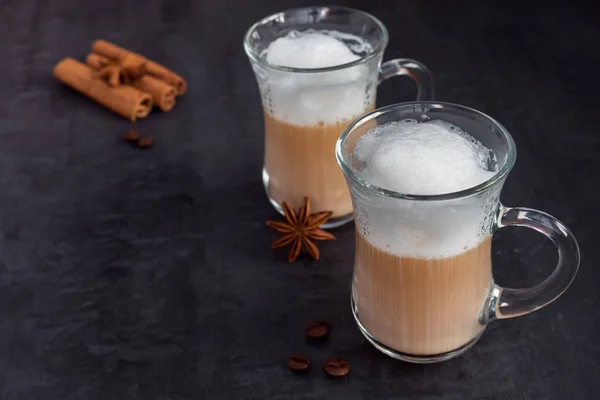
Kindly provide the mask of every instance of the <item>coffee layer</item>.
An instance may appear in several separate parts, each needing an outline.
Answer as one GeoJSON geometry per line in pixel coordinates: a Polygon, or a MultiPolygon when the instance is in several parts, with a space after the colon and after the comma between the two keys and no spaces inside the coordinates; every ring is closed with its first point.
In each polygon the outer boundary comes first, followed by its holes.
{"type": "Polygon", "coordinates": [[[344,177],[338,165],[334,154],[336,142],[343,129],[352,121],[348,120],[335,124],[320,124],[309,126],[295,125],[276,119],[266,111],[265,116],[265,169],[269,177],[269,184],[268,189],[271,195],[280,205],[282,201],[287,201],[295,208],[299,207],[304,196],[310,196],[313,211],[331,210],[334,218],[352,213],[352,204],[350,194],[344,177]]]}
{"type": "Polygon", "coordinates": [[[372,336],[385,345],[402,353],[413,355],[431,355],[445,353],[459,348],[480,334],[486,328],[478,322],[484,304],[492,285],[491,256],[491,236],[487,238],[476,247],[453,257],[429,259],[397,256],[381,250],[370,243],[357,232],[357,249],[353,282],[353,294],[361,323],[372,336]]]}

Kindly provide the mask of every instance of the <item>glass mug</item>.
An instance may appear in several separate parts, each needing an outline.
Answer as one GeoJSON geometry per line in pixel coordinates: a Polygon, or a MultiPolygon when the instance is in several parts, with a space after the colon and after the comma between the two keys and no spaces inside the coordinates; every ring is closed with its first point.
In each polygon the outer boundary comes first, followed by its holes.
{"type": "Polygon", "coordinates": [[[249,29],[244,40],[244,46],[257,80],[262,100],[265,124],[265,146],[262,178],[268,198],[274,207],[282,214],[281,202],[286,201],[295,208],[299,207],[304,196],[310,197],[312,209],[316,211],[330,210],[334,215],[323,227],[336,227],[352,220],[352,203],[345,180],[336,163],[334,153],[336,140],[347,125],[361,115],[374,109],[377,85],[389,77],[400,75],[410,76],[416,83],[418,90],[417,100],[429,100],[433,98],[433,79],[427,67],[417,61],[409,59],[394,59],[381,64],[383,53],[388,41],[388,33],[384,25],[374,17],[362,11],[340,7],[310,7],[287,10],[264,18],[249,29]],[[314,68],[297,68],[270,64],[267,60],[266,51],[275,40],[287,35],[300,35],[312,30],[334,32],[333,37],[338,38],[358,56],[354,61],[332,67],[314,68]]]}
{"type": "Polygon", "coordinates": [[[356,228],[356,246],[351,305],[354,316],[362,333],[377,349],[394,358],[415,363],[430,363],[446,360],[459,355],[475,344],[490,321],[524,315],[546,306],[557,298],[569,287],[577,272],[580,258],[578,245],[572,233],[562,223],[546,213],[526,208],[503,206],[499,200],[501,189],[516,159],[515,143],[506,129],[487,115],[463,106],[433,102],[417,102],[393,105],[376,110],[360,118],[345,129],[336,144],[336,158],[345,176],[352,195],[356,228]],[[358,139],[373,127],[406,119],[421,121],[442,120],[459,127],[494,152],[495,174],[485,182],[465,190],[441,195],[415,195],[399,193],[378,187],[360,177],[360,171],[364,166],[353,155],[358,139]],[[491,262],[491,238],[495,231],[506,226],[521,226],[533,229],[543,234],[555,244],[558,250],[559,260],[554,272],[542,283],[527,289],[504,288],[494,284],[491,262]],[[464,246],[467,238],[471,246],[464,246]]]}

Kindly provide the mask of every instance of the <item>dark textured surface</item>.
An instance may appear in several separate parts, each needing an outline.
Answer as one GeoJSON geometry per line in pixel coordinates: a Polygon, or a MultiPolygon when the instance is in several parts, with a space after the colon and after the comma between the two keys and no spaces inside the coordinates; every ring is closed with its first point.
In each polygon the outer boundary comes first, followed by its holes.
{"type": "MultiPolygon", "coordinates": [[[[300,3],[289,1],[180,1],[164,0],[84,2],[49,0],[0,1],[0,365],[0,399],[140,399],[144,400],[221,399],[596,399],[600,388],[598,376],[600,352],[600,260],[595,232],[599,214],[599,118],[600,24],[592,6],[527,5],[533,2],[464,5],[456,2],[358,1],[343,4],[365,9],[383,20],[392,34],[386,57],[411,56],[428,64],[437,76],[437,99],[466,104],[488,113],[506,126],[517,142],[519,158],[503,192],[504,203],[540,208],[562,219],[577,235],[583,252],[581,271],[568,292],[549,307],[525,317],[493,323],[478,344],[461,358],[440,365],[416,366],[391,360],[367,345],[356,328],[348,306],[354,236],[351,225],[335,231],[339,240],[322,246],[322,259],[287,265],[285,254],[267,248],[275,236],[263,223],[276,215],[265,197],[260,180],[262,160],[262,117],[257,86],[241,46],[244,29],[264,15],[300,3]],[[189,80],[189,92],[169,115],[157,113],[135,126],[158,139],[153,150],[140,152],[122,143],[120,137],[130,124],[50,79],[53,65],[65,55],[83,59],[93,40],[102,36],[172,66],[189,80]],[[315,319],[329,319],[333,328],[327,343],[317,347],[304,341],[304,324],[315,319]],[[324,377],[319,365],[334,354],[352,361],[350,375],[335,381],[324,377]],[[311,374],[299,378],[286,369],[287,357],[302,351],[314,360],[311,374]]],[[[555,252],[540,236],[521,230],[501,231],[494,240],[495,275],[500,285],[527,286],[539,281],[553,269],[555,252]]],[[[415,95],[410,82],[399,79],[381,87],[379,105],[409,99],[415,95]]]]}

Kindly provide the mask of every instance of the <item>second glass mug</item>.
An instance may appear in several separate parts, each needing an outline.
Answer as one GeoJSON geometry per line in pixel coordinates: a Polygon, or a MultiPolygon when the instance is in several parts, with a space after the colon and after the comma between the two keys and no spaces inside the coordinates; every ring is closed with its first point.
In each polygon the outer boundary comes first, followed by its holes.
{"type": "Polygon", "coordinates": [[[519,207],[504,207],[499,200],[501,189],[516,160],[516,149],[513,140],[504,127],[487,115],[466,107],[447,103],[419,102],[394,105],[375,110],[349,125],[336,143],[336,157],[350,188],[355,209],[356,249],[352,289],[352,311],[362,333],[378,349],[391,357],[417,363],[428,363],[446,360],[460,355],[477,341],[490,321],[524,315],[546,306],[560,296],[569,286],[577,273],[580,257],[578,245],[569,229],[553,217],[540,211],[519,207]],[[486,182],[458,192],[436,195],[420,195],[400,193],[376,186],[361,177],[361,170],[366,166],[353,155],[360,137],[376,126],[399,123],[406,120],[423,122],[435,120],[451,124],[465,131],[491,151],[487,169],[495,172],[486,182]],[[494,283],[491,264],[491,238],[495,231],[506,226],[522,226],[538,231],[551,240],[558,250],[558,263],[552,274],[543,282],[534,287],[523,289],[504,288],[494,283]]]}
{"type": "Polygon", "coordinates": [[[263,172],[263,181],[268,198],[274,207],[282,214],[281,202],[285,201],[295,208],[299,207],[304,196],[311,198],[311,208],[316,211],[333,211],[332,217],[323,227],[329,228],[339,226],[352,220],[352,203],[345,180],[335,160],[335,143],[343,129],[354,119],[375,108],[376,89],[379,83],[392,76],[405,75],[411,77],[417,85],[417,100],[432,100],[434,94],[433,79],[427,67],[417,61],[409,59],[393,59],[382,64],[383,53],[388,42],[388,31],[378,19],[362,11],[341,7],[309,7],[287,10],[264,18],[249,29],[244,40],[244,47],[252,65],[260,90],[265,120],[265,150],[263,172]],[[266,59],[265,52],[273,41],[287,35],[311,30],[340,33],[342,40],[359,58],[351,62],[331,67],[315,68],[298,68],[270,64],[266,59]]]}

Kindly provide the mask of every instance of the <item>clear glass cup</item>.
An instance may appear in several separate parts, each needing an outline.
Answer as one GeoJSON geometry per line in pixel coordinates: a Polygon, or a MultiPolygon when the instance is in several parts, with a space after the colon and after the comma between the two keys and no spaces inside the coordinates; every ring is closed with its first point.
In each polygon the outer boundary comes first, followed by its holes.
{"type": "Polygon", "coordinates": [[[313,211],[332,210],[333,216],[323,227],[339,226],[352,220],[352,203],[345,180],[336,163],[334,153],[336,140],[347,125],[361,115],[374,109],[377,85],[391,76],[406,75],[416,82],[418,90],[417,100],[429,100],[433,98],[433,79],[427,67],[417,61],[409,59],[396,59],[381,63],[384,50],[388,42],[388,34],[384,25],[374,17],[362,11],[340,7],[308,7],[288,10],[263,18],[249,29],[244,40],[244,47],[255,73],[261,95],[265,121],[265,147],[262,177],[267,195],[273,206],[282,214],[281,202],[286,201],[295,208],[299,207],[304,196],[309,196],[313,211]],[[337,32],[342,34],[342,40],[359,58],[354,61],[333,67],[319,68],[295,68],[271,64],[266,60],[265,51],[273,41],[294,31],[303,32],[309,30],[337,32]]]}
{"type": "Polygon", "coordinates": [[[506,129],[488,115],[466,107],[446,103],[416,102],[383,107],[360,118],[345,129],[336,144],[336,158],[346,178],[352,196],[357,237],[351,301],[353,314],[362,333],[379,350],[394,358],[417,363],[430,363],[446,360],[460,355],[477,341],[490,321],[524,315],[544,307],[560,296],[569,286],[577,273],[580,257],[578,244],[569,229],[552,216],[537,210],[501,205],[499,198],[502,187],[516,160],[515,144],[506,129]],[[476,186],[459,192],[437,195],[417,195],[395,192],[376,186],[360,177],[361,164],[352,156],[358,139],[373,127],[407,119],[420,121],[441,120],[453,124],[470,134],[495,154],[487,167],[496,172],[490,179],[476,186]],[[491,261],[491,237],[497,230],[507,226],[521,226],[541,232],[557,246],[559,259],[555,270],[545,281],[531,288],[521,289],[504,288],[494,284],[491,261]]]}

